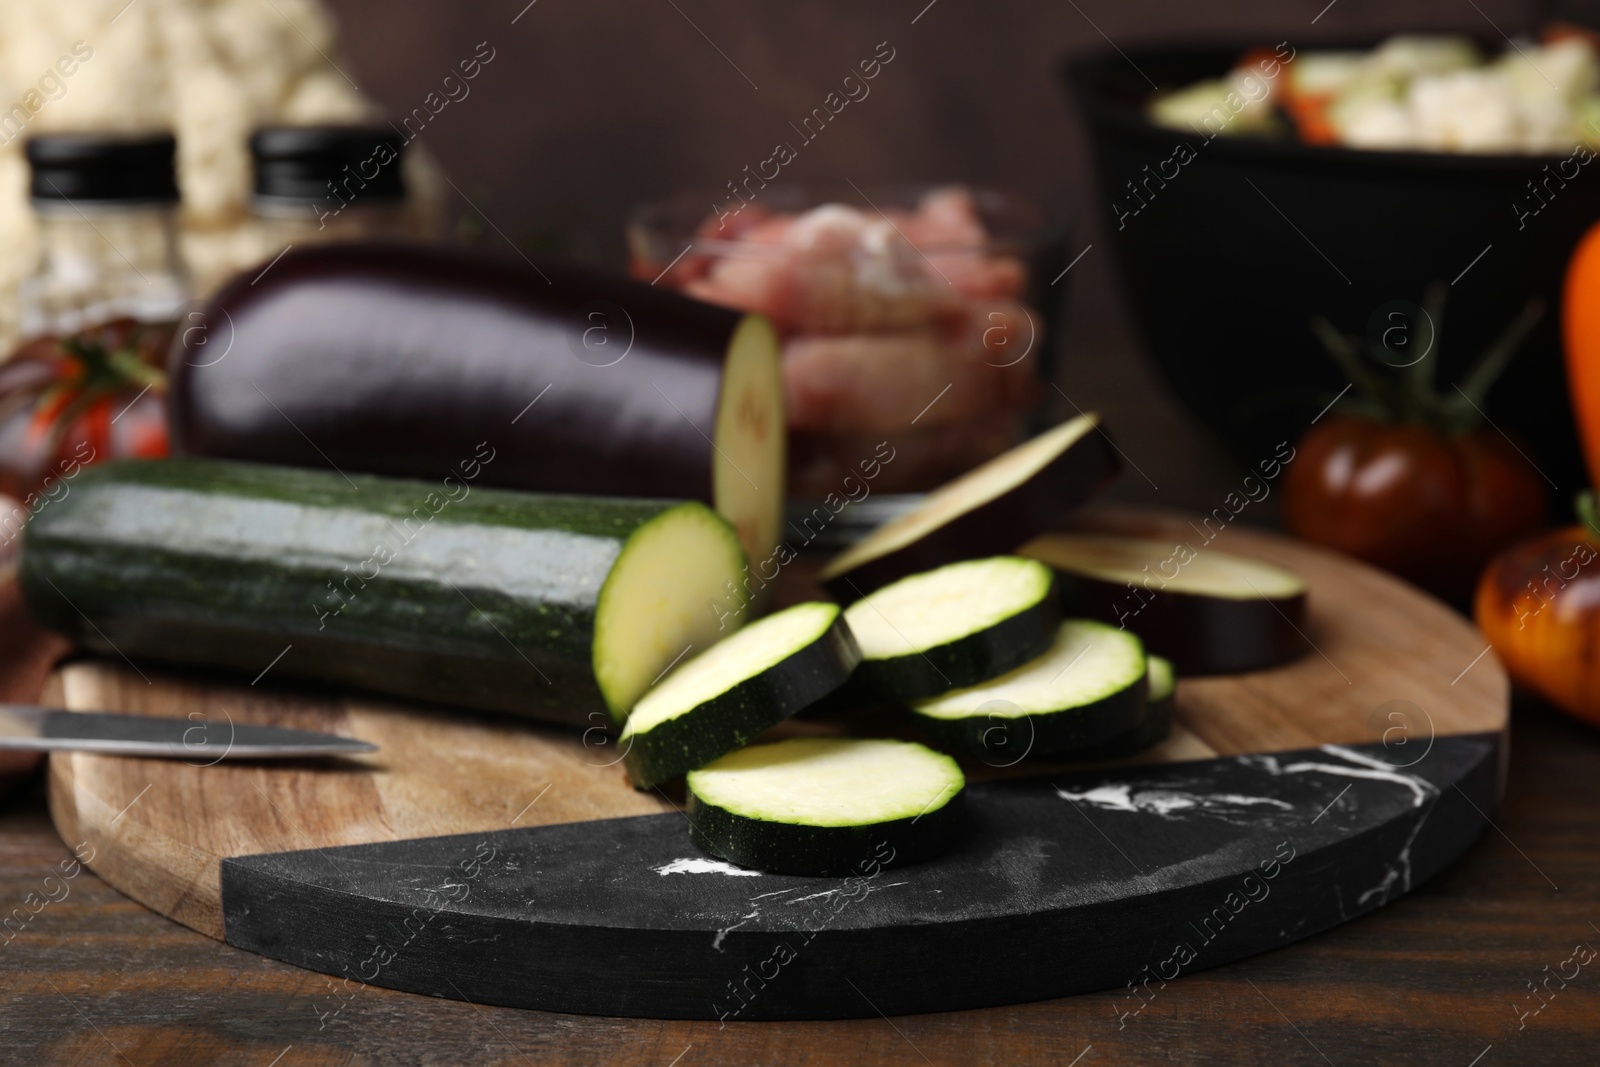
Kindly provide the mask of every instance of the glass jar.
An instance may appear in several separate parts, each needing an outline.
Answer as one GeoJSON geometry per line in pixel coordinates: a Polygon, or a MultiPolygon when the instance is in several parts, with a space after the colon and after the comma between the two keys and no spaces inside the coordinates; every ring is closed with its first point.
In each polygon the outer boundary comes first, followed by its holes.
{"type": "Polygon", "coordinates": [[[178,193],[174,172],[174,138],[164,134],[151,136],[56,135],[31,138],[25,150],[31,169],[31,201],[38,223],[39,254],[35,270],[19,287],[20,335],[24,345],[46,338],[67,338],[120,320],[168,328],[176,321],[191,293],[179,260],[175,224],[178,193]]]}
{"type": "Polygon", "coordinates": [[[38,258],[34,272],[18,287],[20,342],[0,366],[0,492],[24,502],[22,511],[4,515],[7,536],[13,536],[19,523],[59,496],[56,487],[86,465],[116,458],[157,458],[167,455],[164,367],[176,327],[190,296],[187,277],[180,265],[175,223],[178,193],[174,172],[174,138],[169,134],[138,136],[79,134],[35,137],[27,143],[31,200],[38,222],[38,258]]]}
{"type": "Polygon", "coordinates": [[[294,244],[407,236],[406,191],[401,168],[405,140],[387,126],[326,126],[322,127],[277,127],[258,130],[250,140],[255,179],[251,210],[262,224],[265,259],[294,244]]]}

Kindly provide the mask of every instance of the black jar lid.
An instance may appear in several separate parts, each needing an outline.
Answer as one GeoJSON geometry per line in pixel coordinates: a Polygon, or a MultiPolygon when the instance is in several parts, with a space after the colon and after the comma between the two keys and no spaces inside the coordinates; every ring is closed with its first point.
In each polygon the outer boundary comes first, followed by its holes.
{"type": "Polygon", "coordinates": [[[250,142],[255,171],[255,196],[264,198],[318,200],[331,196],[330,181],[343,197],[357,191],[363,200],[401,200],[405,193],[399,160],[406,141],[386,125],[367,126],[277,127],[257,130],[250,142]]]}
{"type": "Polygon", "coordinates": [[[175,203],[180,199],[175,177],[175,138],[170,134],[127,136],[107,134],[56,134],[31,137],[26,143],[25,153],[31,169],[30,197],[39,202],[175,203]]]}

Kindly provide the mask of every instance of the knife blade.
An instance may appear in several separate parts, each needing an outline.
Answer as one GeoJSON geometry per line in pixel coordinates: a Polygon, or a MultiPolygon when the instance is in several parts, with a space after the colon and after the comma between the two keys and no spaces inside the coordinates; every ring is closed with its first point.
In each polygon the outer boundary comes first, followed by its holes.
{"type": "Polygon", "coordinates": [[[196,718],[178,719],[95,712],[76,712],[30,705],[0,703],[0,749],[39,751],[77,751],[113,755],[186,759],[209,764],[225,759],[267,759],[345,755],[376,751],[377,745],[325,733],[275,727],[196,718]]]}

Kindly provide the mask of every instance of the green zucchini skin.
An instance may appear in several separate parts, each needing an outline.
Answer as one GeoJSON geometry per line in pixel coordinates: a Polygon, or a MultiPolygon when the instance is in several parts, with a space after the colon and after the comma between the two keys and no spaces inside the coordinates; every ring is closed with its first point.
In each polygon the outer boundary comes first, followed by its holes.
{"type": "Polygon", "coordinates": [[[1101,748],[1107,744],[1122,741],[1146,727],[1149,714],[1148,685],[1142,676],[1133,684],[1092,703],[1060,711],[1010,716],[973,714],[959,718],[940,718],[913,712],[914,718],[936,745],[946,751],[986,761],[992,765],[1008,766],[1027,756],[1063,759],[1102,759],[1101,748]]]}
{"type": "Polygon", "coordinates": [[[1175,691],[1170,665],[1166,668],[1165,687],[1158,688],[1153,676],[1147,699],[1148,706],[1144,722],[1129,732],[1106,742],[1090,753],[1083,754],[1082,758],[1101,760],[1118,759],[1133,755],[1161,742],[1169,735],[1174,720],[1175,704],[1175,691]]]}
{"type": "Polygon", "coordinates": [[[218,460],[122,461],[87,469],[74,480],[68,494],[40,512],[26,530],[19,567],[20,589],[40,622],[107,656],[238,670],[253,678],[271,666],[272,675],[336,683],[417,700],[506,712],[579,725],[611,724],[611,716],[596,682],[592,663],[596,600],[629,535],[670,508],[703,506],[676,501],[540,496],[466,485],[463,475],[430,483],[218,460]]]}
{"type": "Polygon", "coordinates": [[[1045,652],[1051,644],[1060,618],[1058,599],[1053,585],[1039,602],[991,627],[926,650],[884,659],[864,659],[857,669],[857,678],[865,688],[880,696],[901,702],[928,698],[953,690],[976,685],[1008,672],[1045,652]]]}
{"type": "Polygon", "coordinates": [[[741,682],[689,712],[662,722],[645,732],[625,735],[624,766],[636,788],[647,789],[688,773],[753,740],[756,736],[843,686],[860,661],[860,650],[840,613],[820,636],[763,672],[741,682]]]}
{"type": "Polygon", "coordinates": [[[770,822],[739,815],[703,801],[690,791],[687,811],[691,839],[700,849],[734,864],[773,873],[815,876],[873,875],[878,869],[924,862],[942,854],[959,831],[965,792],[963,788],[939,807],[916,817],[862,826],[831,827],[770,822]]]}

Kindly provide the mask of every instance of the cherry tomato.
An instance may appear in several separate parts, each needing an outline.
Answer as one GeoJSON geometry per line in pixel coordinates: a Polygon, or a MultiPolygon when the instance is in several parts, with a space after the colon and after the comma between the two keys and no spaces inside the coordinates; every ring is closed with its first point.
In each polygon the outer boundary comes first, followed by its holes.
{"type": "Polygon", "coordinates": [[[1282,504],[1285,527],[1297,537],[1333,548],[1389,570],[1445,598],[1465,603],[1485,562],[1496,553],[1543,526],[1547,509],[1544,479],[1510,441],[1490,428],[1450,434],[1416,422],[1392,423],[1333,412],[1303,436],[1285,475],[1282,504]]]}
{"type": "Polygon", "coordinates": [[[159,458],[168,454],[163,375],[157,368],[171,336],[170,327],[145,325],[123,318],[63,340],[44,338],[28,342],[0,367],[0,491],[20,499],[33,511],[37,497],[50,494],[52,484],[89,464],[115,458],[159,458]]]}

